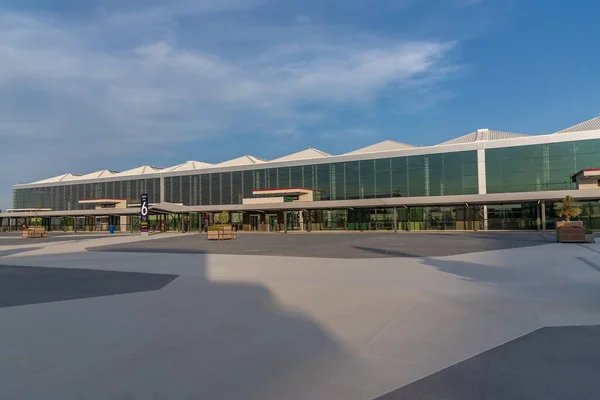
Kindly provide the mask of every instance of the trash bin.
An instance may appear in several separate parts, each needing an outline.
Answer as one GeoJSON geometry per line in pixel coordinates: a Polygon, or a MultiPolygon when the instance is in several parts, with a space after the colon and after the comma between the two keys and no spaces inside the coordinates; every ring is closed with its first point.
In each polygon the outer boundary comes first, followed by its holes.
{"type": "Polygon", "coordinates": [[[114,225],[110,225],[109,228],[109,230],[110,234],[114,234],[115,232],[115,227],[114,225]]]}

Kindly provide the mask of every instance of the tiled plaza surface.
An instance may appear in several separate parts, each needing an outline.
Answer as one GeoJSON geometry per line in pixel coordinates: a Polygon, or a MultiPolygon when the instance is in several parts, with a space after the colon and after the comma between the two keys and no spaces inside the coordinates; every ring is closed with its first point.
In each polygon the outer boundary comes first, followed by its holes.
{"type": "Polygon", "coordinates": [[[600,372],[600,244],[554,244],[549,236],[533,234],[450,234],[296,235],[240,235],[239,241],[209,244],[202,235],[73,237],[69,240],[37,243],[8,239],[0,245],[0,383],[3,399],[239,399],[526,399],[599,398],[597,378],[600,372]],[[247,255],[254,246],[261,255],[247,255]],[[184,245],[198,248],[186,252],[184,245]]]}

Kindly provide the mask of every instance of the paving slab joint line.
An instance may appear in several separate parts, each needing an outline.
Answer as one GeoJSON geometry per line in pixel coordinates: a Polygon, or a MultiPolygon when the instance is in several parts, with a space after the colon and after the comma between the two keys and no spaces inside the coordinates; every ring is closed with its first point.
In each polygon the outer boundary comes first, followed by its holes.
{"type": "Polygon", "coordinates": [[[598,265],[596,264],[584,257],[575,257],[575,258],[592,268],[599,272],[600,272],[600,265],[598,265]]]}
{"type": "MultiPolygon", "coordinates": [[[[551,328],[556,327],[569,326],[571,325],[543,325],[529,331],[511,339],[505,341],[481,351],[476,354],[470,356],[434,371],[433,371],[415,379],[401,386],[397,387],[375,396],[370,399],[372,400],[376,400],[384,396],[392,393],[399,389],[412,384],[422,379],[426,378],[442,371],[448,368],[461,363],[478,356],[484,353],[504,345],[528,335],[537,331],[541,329],[551,327],[551,328]]],[[[588,326],[586,325],[580,325],[583,326],[588,326]]]]}

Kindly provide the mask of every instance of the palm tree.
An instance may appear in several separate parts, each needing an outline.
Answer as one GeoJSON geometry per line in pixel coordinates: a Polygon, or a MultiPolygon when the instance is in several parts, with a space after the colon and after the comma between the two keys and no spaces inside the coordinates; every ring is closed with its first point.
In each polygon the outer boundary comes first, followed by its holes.
{"type": "Polygon", "coordinates": [[[580,215],[582,211],[581,208],[581,204],[577,202],[575,198],[571,196],[566,196],[562,202],[556,203],[554,207],[556,213],[559,217],[563,217],[566,222],[568,222],[572,219],[580,215]]]}

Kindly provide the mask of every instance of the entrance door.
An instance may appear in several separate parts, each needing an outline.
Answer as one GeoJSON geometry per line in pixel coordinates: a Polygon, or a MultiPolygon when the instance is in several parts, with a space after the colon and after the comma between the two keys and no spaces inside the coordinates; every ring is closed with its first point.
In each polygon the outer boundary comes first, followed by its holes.
{"type": "Polygon", "coordinates": [[[259,227],[259,215],[250,215],[250,231],[258,231],[259,227]]]}
{"type": "Polygon", "coordinates": [[[274,232],[279,230],[278,223],[277,215],[268,215],[269,231],[274,232]]]}

